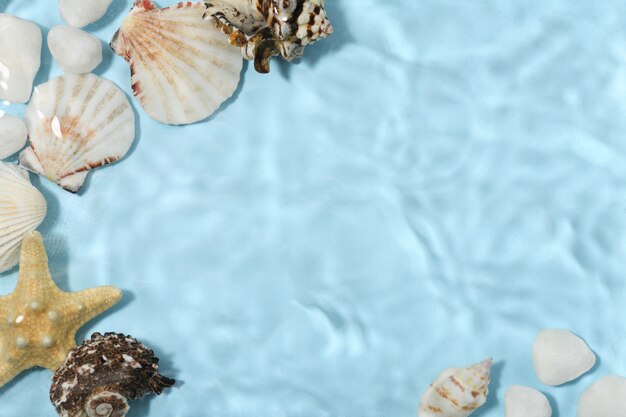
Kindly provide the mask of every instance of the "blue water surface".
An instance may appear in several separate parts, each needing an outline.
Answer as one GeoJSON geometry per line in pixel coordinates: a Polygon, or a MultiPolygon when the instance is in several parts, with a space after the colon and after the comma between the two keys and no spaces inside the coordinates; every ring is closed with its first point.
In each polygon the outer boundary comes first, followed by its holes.
{"type": "MultiPolygon", "coordinates": [[[[281,416],[414,417],[420,395],[441,370],[494,356],[496,362],[489,403],[474,416],[501,417],[505,390],[514,383],[537,388],[548,394],[557,417],[574,416],[580,393],[602,375],[626,373],[626,3],[620,1],[396,0],[327,0],[327,10],[336,29],[334,36],[307,49],[301,63],[290,65],[274,60],[271,75],[259,75],[247,64],[237,95],[207,121],[184,127],[163,126],[147,117],[133,98],[139,122],[137,146],[122,162],[95,172],[82,195],[71,195],[44,179],[32,178],[48,199],[50,210],[42,227],[54,277],[65,291],[110,284],[125,290],[122,305],[81,329],[80,338],[103,331],[125,332],[143,340],[162,358],[161,371],[180,382],[163,396],[133,403],[130,417],[281,416]],[[599,358],[599,366],[578,381],[559,388],[541,386],[531,366],[531,346],[536,333],[545,327],[568,328],[586,339],[599,358]]],[[[0,391],[0,416],[54,417],[48,398],[50,371],[29,370],[0,391]]],[[[55,0],[0,0],[0,10],[36,21],[45,33],[61,22],[55,0]]],[[[87,28],[107,43],[133,3],[129,0],[115,0],[105,19],[87,28]]],[[[130,92],[128,65],[105,48],[105,61],[96,71],[130,92]]],[[[62,73],[46,48],[37,84],[62,73]]],[[[18,276],[16,269],[0,277],[0,294],[12,291],[18,276]]],[[[24,106],[4,106],[0,109],[20,115],[24,106]]]]}

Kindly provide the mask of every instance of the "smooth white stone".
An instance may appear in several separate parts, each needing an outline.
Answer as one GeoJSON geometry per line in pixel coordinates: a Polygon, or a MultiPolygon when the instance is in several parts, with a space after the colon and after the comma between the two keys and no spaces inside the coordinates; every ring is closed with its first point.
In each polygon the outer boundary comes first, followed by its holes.
{"type": "Polygon", "coordinates": [[[543,384],[551,386],[557,386],[576,379],[588,371],[595,365],[596,359],[595,355],[583,340],[567,330],[560,330],[546,329],[539,333],[534,343],[532,357],[533,365],[539,379],[543,384]]]}
{"type": "Polygon", "coordinates": [[[505,417],[551,417],[552,411],[550,404],[546,396],[536,389],[522,386],[513,386],[506,391],[504,404],[505,412],[505,417]]]}
{"type": "Polygon", "coordinates": [[[593,384],[586,390],[581,395],[579,402],[577,417],[626,417],[626,408],[623,401],[626,397],[626,379],[622,377],[614,375],[610,375],[602,378],[593,384]]]}
{"type": "Polygon", "coordinates": [[[41,61],[42,35],[40,28],[34,23],[5,13],[0,13],[0,99],[15,103],[24,103],[28,101],[31,95],[34,78],[39,70],[41,61]]]}
{"type": "Polygon", "coordinates": [[[0,116],[0,159],[3,159],[12,155],[18,152],[25,146],[27,139],[27,129],[25,123],[22,119],[8,115],[0,116]]]}
{"type": "Polygon", "coordinates": [[[55,26],[50,30],[47,38],[48,46],[52,55],[66,74],[73,74],[88,73],[95,69],[102,61],[102,46],[99,38],[79,29],[65,26],[55,26]]]}
{"type": "Polygon", "coordinates": [[[63,19],[70,25],[77,28],[81,28],[91,23],[95,22],[104,16],[108,8],[112,2],[112,0],[59,0],[59,11],[63,19]]]}

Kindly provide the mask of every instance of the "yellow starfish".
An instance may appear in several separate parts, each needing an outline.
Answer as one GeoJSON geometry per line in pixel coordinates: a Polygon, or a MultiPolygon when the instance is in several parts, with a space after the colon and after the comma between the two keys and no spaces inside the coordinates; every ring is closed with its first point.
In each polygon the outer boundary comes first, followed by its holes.
{"type": "Polygon", "coordinates": [[[72,293],[63,292],[56,286],[48,269],[48,261],[41,235],[37,232],[29,232],[24,238],[21,251],[19,276],[16,288],[13,293],[0,297],[0,388],[21,372],[32,367],[39,366],[55,371],[64,361],[69,350],[75,346],[75,335],[78,329],[93,318],[114,305],[122,298],[122,292],[114,287],[100,287],[72,293]]]}

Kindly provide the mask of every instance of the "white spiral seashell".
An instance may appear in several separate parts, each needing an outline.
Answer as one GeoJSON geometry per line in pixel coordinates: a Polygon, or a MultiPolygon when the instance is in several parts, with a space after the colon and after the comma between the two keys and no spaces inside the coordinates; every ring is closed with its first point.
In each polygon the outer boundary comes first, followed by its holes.
{"type": "Polygon", "coordinates": [[[110,44],[115,53],[129,62],[131,70],[131,83],[135,95],[148,115],[154,119],[163,123],[176,125],[193,123],[205,119],[233,94],[239,82],[243,59],[236,48],[231,47],[220,31],[212,24],[201,19],[206,8],[203,4],[187,2],[159,9],[149,0],[138,1],[114,37],[110,44]]]}
{"type": "Polygon", "coordinates": [[[104,391],[90,397],[85,405],[85,411],[88,417],[125,417],[130,408],[127,399],[123,396],[121,394],[109,391],[104,391]]]}
{"type": "Polygon", "coordinates": [[[425,392],[421,398],[418,411],[418,417],[468,417],[472,412],[485,403],[488,393],[488,386],[490,379],[490,373],[492,365],[492,359],[488,359],[482,362],[466,368],[450,368],[441,373],[425,392]]]}
{"type": "Polygon", "coordinates": [[[121,159],[129,150],[135,137],[135,119],[133,111],[124,93],[110,81],[92,74],[72,74],[55,78],[37,87],[25,113],[25,119],[30,136],[30,146],[20,153],[20,165],[36,173],[45,176],[67,190],[75,192],[80,189],[90,170],[121,159]]]}
{"type": "Polygon", "coordinates": [[[18,263],[21,244],[23,237],[26,233],[35,230],[41,223],[47,214],[47,204],[43,196],[29,181],[28,172],[20,168],[16,165],[0,162],[0,272],[6,271],[18,263]]]}

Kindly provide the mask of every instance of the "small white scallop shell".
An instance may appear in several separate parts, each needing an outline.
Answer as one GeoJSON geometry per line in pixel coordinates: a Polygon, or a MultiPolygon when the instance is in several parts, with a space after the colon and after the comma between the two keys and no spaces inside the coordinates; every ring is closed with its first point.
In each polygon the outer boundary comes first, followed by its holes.
{"type": "Polygon", "coordinates": [[[468,416],[479,407],[483,405],[487,399],[491,368],[493,363],[491,358],[466,368],[450,368],[441,373],[420,398],[418,417],[464,417],[468,416]]]}
{"type": "Polygon", "coordinates": [[[129,151],[135,136],[135,117],[127,97],[112,82],[92,74],[73,74],[55,78],[37,87],[32,99],[25,112],[25,119],[30,136],[30,146],[20,153],[20,165],[53,181],[68,191],[78,192],[90,170],[121,159],[129,151]]]}
{"type": "Polygon", "coordinates": [[[201,3],[186,2],[159,10],[150,0],[138,1],[117,32],[110,44],[115,53],[129,62],[131,70],[131,83],[135,95],[148,115],[154,119],[163,123],[176,125],[193,123],[205,119],[233,94],[239,82],[243,59],[237,49],[230,46],[227,40],[215,25],[202,19],[206,7],[201,3]]]}
{"type": "Polygon", "coordinates": [[[47,214],[47,204],[43,196],[29,181],[28,172],[14,164],[0,162],[0,272],[4,272],[17,264],[22,240],[26,233],[35,230],[41,223],[47,214]]]}

